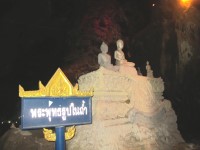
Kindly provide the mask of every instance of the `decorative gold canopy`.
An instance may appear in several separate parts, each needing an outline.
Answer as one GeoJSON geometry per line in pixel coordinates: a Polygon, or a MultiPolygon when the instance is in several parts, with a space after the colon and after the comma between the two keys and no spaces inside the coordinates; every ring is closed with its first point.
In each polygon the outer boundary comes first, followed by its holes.
{"type": "MultiPolygon", "coordinates": [[[[24,91],[23,87],[19,85],[19,96],[22,97],[44,97],[48,96],[55,97],[76,96],[92,96],[93,94],[93,90],[84,92],[78,91],[78,84],[77,84],[73,87],[72,85],[68,79],[59,67],[46,86],[46,88],[39,80],[39,90],[29,91],[24,91]]],[[[45,139],[49,141],[55,141],[56,139],[56,135],[52,130],[44,128],[43,131],[45,139]]],[[[65,139],[68,140],[69,140],[74,137],[75,133],[75,126],[71,126],[65,133],[65,139]]]]}
{"type": "Polygon", "coordinates": [[[23,87],[20,84],[19,87],[19,96],[22,97],[43,97],[47,96],[56,97],[75,96],[92,96],[93,94],[92,88],[91,91],[83,91],[85,92],[78,91],[78,84],[77,84],[73,87],[69,80],[68,79],[59,67],[52,77],[46,86],[46,88],[39,80],[39,90],[29,91],[24,91],[23,87]]]}
{"type": "MultiPolygon", "coordinates": [[[[53,131],[49,129],[43,128],[43,130],[44,138],[48,141],[56,141],[56,135],[54,131],[53,133],[53,131]]],[[[65,136],[65,140],[69,140],[73,138],[75,134],[76,129],[75,126],[71,126],[73,127],[68,127],[70,128],[66,129],[65,136]]]]}

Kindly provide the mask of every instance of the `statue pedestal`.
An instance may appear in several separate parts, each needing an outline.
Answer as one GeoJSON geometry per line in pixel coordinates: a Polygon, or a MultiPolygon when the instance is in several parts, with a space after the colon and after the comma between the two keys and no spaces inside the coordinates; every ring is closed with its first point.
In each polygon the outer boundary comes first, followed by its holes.
{"type": "Polygon", "coordinates": [[[72,139],[68,145],[70,149],[77,150],[81,150],[85,149],[90,150],[139,150],[143,149],[148,150],[152,149],[155,150],[160,150],[161,147],[164,150],[172,149],[172,147],[183,140],[177,128],[176,120],[176,116],[171,106],[170,101],[164,100],[162,93],[164,90],[164,85],[161,78],[150,78],[142,76],[129,76],[102,68],[98,70],[82,76],[79,79],[79,83],[80,91],[86,91],[92,88],[94,91],[94,95],[92,99],[93,107],[93,124],[77,127],[77,134],[74,139],[72,139]]]}

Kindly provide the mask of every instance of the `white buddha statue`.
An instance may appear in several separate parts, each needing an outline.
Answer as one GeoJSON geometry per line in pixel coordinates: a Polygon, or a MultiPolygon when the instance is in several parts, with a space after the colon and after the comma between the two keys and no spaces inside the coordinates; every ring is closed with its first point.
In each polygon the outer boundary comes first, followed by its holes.
{"type": "Polygon", "coordinates": [[[114,54],[114,58],[116,59],[116,65],[126,65],[132,67],[136,65],[132,62],[128,62],[125,58],[124,52],[122,50],[124,46],[124,42],[120,39],[116,42],[117,48],[117,49],[114,54]]]}
{"type": "Polygon", "coordinates": [[[149,61],[147,61],[146,64],[147,77],[153,78],[154,77],[153,74],[153,69],[152,71],[150,64],[149,66],[149,61]]]}
{"type": "Polygon", "coordinates": [[[98,54],[98,61],[99,65],[105,68],[110,70],[117,71],[118,69],[118,67],[117,66],[113,66],[113,64],[111,64],[111,57],[108,53],[107,55],[108,49],[108,48],[107,44],[103,42],[101,45],[100,50],[101,48],[101,53],[98,54]]]}
{"type": "Polygon", "coordinates": [[[122,73],[130,75],[137,75],[137,72],[134,66],[135,66],[135,63],[127,61],[124,54],[123,50],[122,50],[124,46],[124,42],[120,39],[118,41],[117,39],[116,46],[117,44],[117,49],[114,53],[114,57],[116,60],[116,65],[117,65],[121,68],[118,70],[122,73]]]}

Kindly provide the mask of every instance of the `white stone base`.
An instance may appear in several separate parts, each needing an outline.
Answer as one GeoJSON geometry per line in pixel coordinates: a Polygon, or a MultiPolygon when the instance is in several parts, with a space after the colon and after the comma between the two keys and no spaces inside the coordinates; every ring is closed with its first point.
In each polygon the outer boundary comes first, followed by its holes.
{"type": "Polygon", "coordinates": [[[173,147],[179,143],[184,142],[177,128],[176,120],[177,121],[176,115],[171,106],[170,100],[163,100],[162,93],[164,89],[162,78],[149,78],[141,76],[136,76],[132,77],[101,68],[94,72],[81,76],[79,80],[79,84],[80,90],[85,91],[92,89],[94,89],[94,95],[92,99],[92,114],[93,120],[92,124],[88,125],[77,126],[77,131],[75,136],[72,140],[68,141],[68,149],[71,150],[172,150],[173,147]]]}

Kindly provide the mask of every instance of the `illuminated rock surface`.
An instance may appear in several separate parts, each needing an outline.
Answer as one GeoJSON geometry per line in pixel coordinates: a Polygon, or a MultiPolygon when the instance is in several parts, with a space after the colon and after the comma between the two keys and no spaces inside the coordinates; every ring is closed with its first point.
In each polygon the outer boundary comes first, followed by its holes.
{"type": "Polygon", "coordinates": [[[174,110],[172,109],[170,101],[165,99],[162,95],[164,88],[164,84],[161,78],[151,78],[143,76],[137,76],[139,75],[131,76],[125,75],[119,72],[116,72],[100,67],[100,69],[79,77],[79,86],[80,90],[85,91],[92,88],[94,89],[93,104],[93,123],[90,125],[86,125],[77,127],[77,133],[74,139],[71,140],[69,144],[69,149],[78,150],[86,149],[89,150],[138,150],[142,149],[149,150],[169,150],[180,143],[184,142],[177,128],[177,119],[174,110]]]}
{"type": "MultiPolygon", "coordinates": [[[[79,91],[87,91],[92,88],[94,89],[93,103],[92,107],[93,111],[93,120],[92,124],[79,126],[76,127],[77,131],[75,137],[71,140],[66,142],[69,150],[142,150],[173,150],[194,149],[198,150],[199,147],[192,144],[185,143],[177,128],[177,118],[169,100],[164,99],[162,95],[164,90],[164,84],[162,79],[135,75],[136,76],[131,76],[118,72],[108,70],[101,66],[99,69],[90,73],[84,75],[79,78],[79,91]]],[[[0,140],[0,150],[51,150],[55,149],[55,143],[46,141],[43,137],[41,130],[32,130],[22,131],[19,129],[13,127],[3,135],[0,140]]]]}

